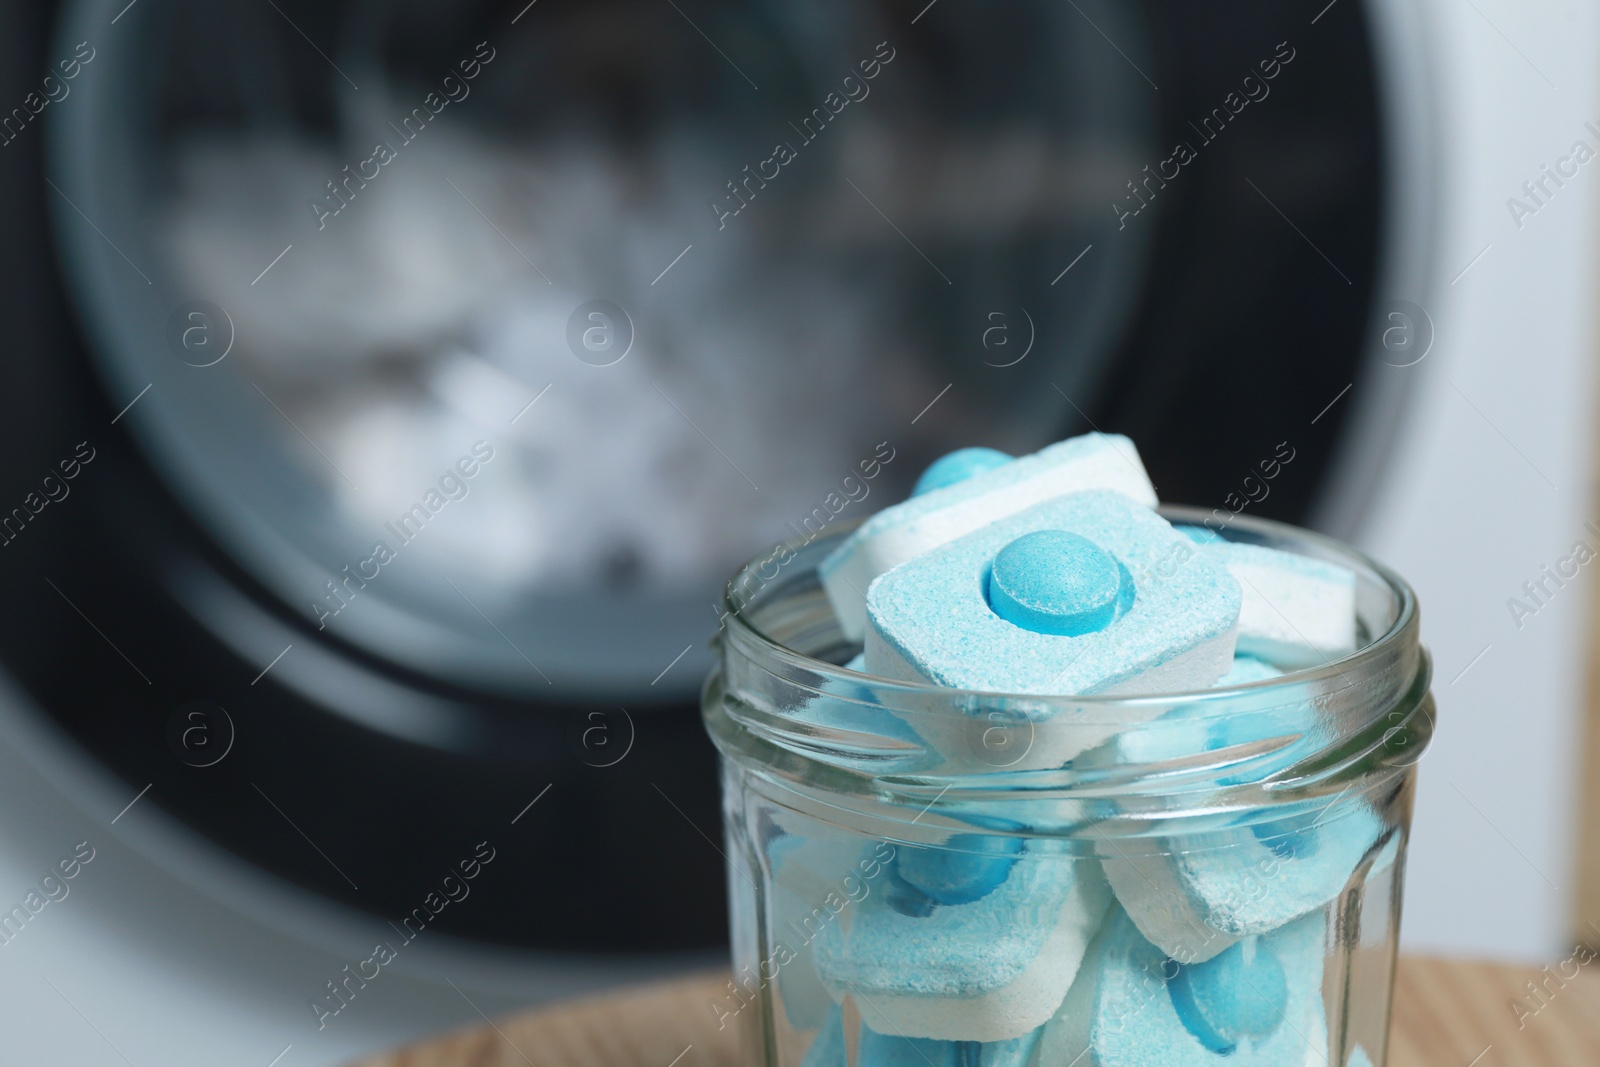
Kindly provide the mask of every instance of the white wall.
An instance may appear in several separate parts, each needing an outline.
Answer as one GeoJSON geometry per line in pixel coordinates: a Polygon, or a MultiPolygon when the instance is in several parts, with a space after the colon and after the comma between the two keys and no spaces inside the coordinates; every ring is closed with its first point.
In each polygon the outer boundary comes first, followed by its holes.
{"type": "Polygon", "coordinates": [[[1506,202],[1581,139],[1600,154],[1600,108],[1595,72],[1600,53],[1600,7],[1572,2],[1529,4],[1502,0],[1440,0],[1430,4],[1442,120],[1444,223],[1436,283],[1427,299],[1438,333],[1432,353],[1418,366],[1384,373],[1424,375],[1417,408],[1395,452],[1395,464],[1362,542],[1415,583],[1422,604],[1424,637],[1435,656],[1439,730],[1422,766],[1402,937],[1409,950],[1552,961],[1568,934],[1567,903],[1573,891],[1579,726],[1593,563],[1518,628],[1506,602],[1582,539],[1600,551],[1600,537],[1587,531],[1597,399],[1593,318],[1600,156],[1585,166],[1534,215],[1515,223],[1506,202]],[[1487,245],[1487,253],[1451,284],[1487,245]]]}

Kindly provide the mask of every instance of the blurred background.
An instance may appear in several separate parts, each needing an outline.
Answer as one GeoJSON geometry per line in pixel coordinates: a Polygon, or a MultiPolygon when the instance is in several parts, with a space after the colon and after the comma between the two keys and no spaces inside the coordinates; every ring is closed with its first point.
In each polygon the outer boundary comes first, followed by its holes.
{"type": "Polygon", "coordinates": [[[798,532],[866,461],[878,471],[839,522],[900,499],[928,460],[963,444],[1022,452],[1094,428],[1134,437],[1163,499],[1301,522],[1354,541],[1407,575],[1419,590],[1443,727],[1423,767],[1403,933],[1408,951],[1546,962],[1600,918],[1600,849],[1586,844],[1586,682],[1593,528],[1595,155],[1600,154],[1600,12],[1577,3],[1417,0],[1199,3],[691,0],[241,0],[0,3],[0,312],[0,442],[0,990],[7,1053],[66,1064],[331,1064],[509,1007],[715,962],[725,938],[716,766],[696,712],[723,580],[737,563],[798,532]],[[383,940],[402,944],[353,998],[330,994],[383,940]],[[1251,473],[1292,453],[1270,484],[1251,473]]]}

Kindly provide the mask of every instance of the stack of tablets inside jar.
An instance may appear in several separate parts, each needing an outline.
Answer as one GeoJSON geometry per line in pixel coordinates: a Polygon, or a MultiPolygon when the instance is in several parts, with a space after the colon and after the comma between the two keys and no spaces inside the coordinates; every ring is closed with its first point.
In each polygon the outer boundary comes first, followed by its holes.
{"type": "MultiPolygon", "coordinates": [[[[1121,846],[1109,837],[1094,857],[1065,856],[999,807],[941,810],[941,825],[956,825],[936,845],[887,845],[779,829],[765,843],[777,886],[775,915],[797,931],[820,912],[801,885],[852,874],[865,887],[836,921],[814,921],[805,959],[782,979],[782,1008],[794,1028],[813,1032],[803,1067],[959,1065],[1105,1067],[1326,1064],[1327,1026],[1323,1002],[1326,910],[1381,835],[1381,821],[1356,803],[1332,818],[1257,821],[1121,846]]],[[[1174,526],[1154,510],[1158,497],[1130,440],[1092,433],[1017,459],[983,448],[952,453],[928,468],[911,499],[869,518],[822,563],[820,577],[845,635],[864,644],[850,668],[871,676],[987,693],[1049,696],[1166,694],[1262,682],[1340,659],[1357,648],[1356,575],[1340,565],[1221,537],[1202,526],[1174,526]]],[[[1243,751],[1295,728],[1270,716],[1219,717],[1183,703],[1150,702],[1161,730],[1037,730],[1030,739],[1029,768],[1143,764],[1204,752],[1243,751]]],[[[949,741],[931,727],[893,722],[935,748],[949,741]]],[[[1218,788],[1243,780],[1219,773],[1218,788]]]]}

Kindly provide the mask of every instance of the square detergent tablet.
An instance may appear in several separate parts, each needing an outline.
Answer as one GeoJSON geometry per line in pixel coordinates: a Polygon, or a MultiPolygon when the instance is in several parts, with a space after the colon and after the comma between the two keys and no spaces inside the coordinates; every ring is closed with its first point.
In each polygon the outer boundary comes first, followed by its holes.
{"type": "Polygon", "coordinates": [[[1022,1038],[1049,1019],[1073,982],[1087,945],[1106,911],[1110,895],[1096,862],[1051,855],[1030,855],[1019,858],[999,885],[977,899],[962,904],[926,906],[919,893],[911,902],[889,890],[867,896],[850,922],[830,924],[814,942],[816,965],[824,985],[839,999],[853,994],[865,1004],[863,1015],[877,1031],[906,1037],[990,1043],[1022,1038]]]}
{"type": "Polygon", "coordinates": [[[870,673],[889,678],[927,681],[950,687],[1021,694],[1155,693],[1209,687],[1232,667],[1241,587],[1222,563],[1200,556],[1173,568],[1174,553],[1184,551],[1189,541],[1149,508],[1117,492],[1098,490],[1064,495],[1003,519],[900,565],[877,579],[869,589],[866,667],[870,673]]]}
{"type": "Polygon", "coordinates": [[[1070,492],[1099,488],[1115,490],[1150,508],[1157,498],[1134,444],[1126,437],[1094,433],[1058,442],[1034,454],[1007,461],[992,450],[964,449],[931,466],[913,498],[875,514],[828,556],[818,569],[821,581],[846,637],[861,639],[866,629],[866,591],[874,579],[895,566],[1004,517],[1070,492]],[[991,457],[977,462],[979,451],[991,457]]]}
{"type": "Polygon", "coordinates": [[[1278,929],[1336,899],[1382,834],[1382,822],[1364,805],[1352,804],[1346,812],[1334,818],[1242,827],[1231,832],[1163,839],[1159,852],[1112,854],[1105,859],[1105,872],[1124,909],[1145,938],[1174,958],[1202,960],[1214,957],[1246,937],[1278,929]]]}
{"type": "Polygon", "coordinates": [[[1079,978],[1040,1040],[1036,1063],[1088,1067],[1327,1067],[1327,1023],[1322,1000],[1325,941],[1323,916],[1314,914],[1269,936],[1255,938],[1204,964],[1181,965],[1143,938],[1128,917],[1115,908],[1090,949],[1079,978]]]}
{"type": "Polygon", "coordinates": [[[1179,528],[1201,546],[1199,552],[1222,561],[1241,584],[1243,595],[1237,645],[1239,652],[1260,657],[1289,668],[1312,666],[1342,658],[1355,650],[1357,637],[1354,571],[1334,563],[1253,544],[1229,542],[1204,527],[1184,526],[1179,528]]]}

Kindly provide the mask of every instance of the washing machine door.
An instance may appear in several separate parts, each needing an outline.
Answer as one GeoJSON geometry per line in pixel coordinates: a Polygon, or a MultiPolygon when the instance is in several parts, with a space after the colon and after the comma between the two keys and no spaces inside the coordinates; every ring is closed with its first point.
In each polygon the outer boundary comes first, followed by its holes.
{"type": "Polygon", "coordinates": [[[188,0],[80,0],[8,7],[1,159],[13,237],[0,248],[6,321],[0,582],[14,624],[0,630],[0,657],[37,709],[133,795],[223,853],[320,898],[390,917],[409,913],[448,869],[489,840],[500,869],[439,931],[511,948],[665,951],[718,944],[724,926],[714,758],[694,710],[722,580],[740,560],[817,524],[854,519],[902,496],[927,460],[963,444],[1022,452],[1091,427],[1135,436],[1164,498],[1300,520],[1328,481],[1362,363],[1385,243],[1383,117],[1371,32],[1355,3],[1316,14],[1275,4],[957,3],[387,2],[204,4],[188,0]]]}

